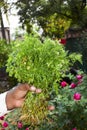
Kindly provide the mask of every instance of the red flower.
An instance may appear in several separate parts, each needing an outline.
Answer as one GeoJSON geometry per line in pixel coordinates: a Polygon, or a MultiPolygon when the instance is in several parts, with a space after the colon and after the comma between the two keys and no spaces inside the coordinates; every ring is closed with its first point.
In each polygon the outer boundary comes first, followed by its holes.
{"type": "Polygon", "coordinates": [[[78,75],[75,77],[79,80],[80,80],[84,77],[82,75],[78,75]]]}
{"type": "Polygon", "coordinates": [[[76,87],[78,85],[74,83],[71,83],[70,88],[72,88],[72,89],[76,87]]]}
{"type": "Polygon", "coordinates": [[[22,122],[18,122],[17,126],[18,128],[22,128],[23,126],[22,122]]]}
{"type": "Polygon", "coordinates": [[[76,100],[80,100],[81,98],[81,94],[79,93],[75,93],[73,97],[75,101],[76,100]]]}
{"type": "Polygon", "coordinates": [[[24,129],[27,130],[29,130],[29,128],[24,129]]]}
{"type": "Polygon", "coordinates": [[[74,130],[78,130],[75,128],[71,129],[74,130]]]}
{"type": "Polygon", "coordinates": [[[67,86],[67,82],[63,81],[62,80],[61,85],[62,87],[66,87],[67,86]]]}
{"type": "Polygon", "coordinates": [[[66,40],[67,39],[63,38],[61,40],[60,38],[60,43],[64,45],[66,44],[66,40]]]}
{"type": "Polygon", "coordinates": [[[1,125],[4,127],[8,127],[8,123],[6,121],[1,125]]]}
{"type": "Polygon", "coordinates": [[[0,120],[4,120],[4,116],[0,116],[0,120]]]}

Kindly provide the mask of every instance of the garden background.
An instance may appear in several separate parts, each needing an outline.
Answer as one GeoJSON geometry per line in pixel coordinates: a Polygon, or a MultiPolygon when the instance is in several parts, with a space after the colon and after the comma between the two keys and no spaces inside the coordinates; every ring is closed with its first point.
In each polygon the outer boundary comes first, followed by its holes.
{"type": "Polygon", "coordinates": [[[87,82],[87,56],[86,58],[87,50],[86,52],[87,46],[87,4],[86,0],[54,0],[56,1],[50,0],[21,0],[13,1],[9,3],[9,1],[2,0],[0,3],[0,16],[1,32],[2,38],[0,41],[0,92],[4,92],[12,88],[20,82],[28,82],[29,84],[33,84],[37,87],[42,87],[41,89],[45,92],[38,96],[31,94],[26,97],[31,97],[31,100],[28,100],[28,105],[22,108],[23,112],[21,116],[21,110],[22,109],[17,109],[6,115],[7,116],[0,117],[1,127],[2,130],[20,130],[18,129],[27,130],[87,130],[87,100],[86,102],[87,94],[87,88],[86,90],[87,82]],[[15,40],[10,39],[8,43],[6,36],[6,34],[3,22],[3,14],[6,14],[8,20],[8,15],[15,6],[18,10],[17,14],[20,18],[21,27],[16,30],[14,34],[15,40]],[[28,122],[20,117],[25,113],[30,114],[29,118],[25,117],[28,121],[28,122]],[[52,110],[47,110],[47,104],[54,106],[52,110]],[[28,108],[33,112],[28,113],[28,108]],[[21,30],[25,30],[22,35],[21,30]],[[40,104],[36,105],[39,100],[40,104]],[[37,106],[37,110],[33,109],[37,106]],[[42,98],[44,101],[43,103],[42,98]]]}

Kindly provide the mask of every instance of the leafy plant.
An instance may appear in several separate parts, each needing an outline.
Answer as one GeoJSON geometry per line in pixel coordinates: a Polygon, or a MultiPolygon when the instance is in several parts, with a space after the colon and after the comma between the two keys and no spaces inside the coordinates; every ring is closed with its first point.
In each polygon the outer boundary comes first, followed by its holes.
{"type": "Polygon", "coordinates": [[[43,43],[36,37],[32,36],[28,36],[30,37],[26,37],[23,41],[16,41],[15,45],[14,43],[13,51],[9,56],[7,63],[7,72],[9,72],[9,76],[13,76],[18,79],[18,82],[22,82],[22,83],[26,82],[30,84],[30,85],[34,85],[35,87],[40,88],[42,89],[42,93],[40,94],[29,93],[27,94],[25,102],[22,108],[22,120],[24,120],[25,124],[28,124],[34,126],[39,124],[47,117],[48,111],[47,106],[48,108],[48,103],[47,99],[49,99],[49,94],[50,96],[51,91],[55,91],[57,95],[58,91],[58,84],[65,71],[69,68],[70,63],[69,60],[69,56],[68,58],[67,53],[64,49],[64,46],[58,43],[58,41],[54,41],[48,38],[46,38],[43,42],[43,43]]]}
{"type": "Polygon", "coordinates": [[[0,68],[4,66],[5,66],[6,62],[8,58],[8,55],[11,50],[11,48],[10,44],[7,44],[6,41],[2,40],[0,40],[0,68]]]}
{"type": "MultiPolygon", "coordinates": [[[[48,123],[46,120],[45,122],[41,127],[39,130],[48,130],[46,129],[55,130],[75,130],[86,130],[87,128],[87,106],[86,93],[87,79],[87,75],[80,71],[79,71],[76,76],[71,75],[71,82],[69,85],[68,82],[64,81],[61,82],[60,85],[58,92],[58,95],[53,96],[51,101],[54,105],[55,106],[55,110],[49,114],[49,118],[48,123]],[[49,126],[51,127],[48,127],[49,126]]],[[[70,78],[70,73],[69,76],[70,78]]],[[[66,76],[68,76],[67,74],[66,76]]]]}

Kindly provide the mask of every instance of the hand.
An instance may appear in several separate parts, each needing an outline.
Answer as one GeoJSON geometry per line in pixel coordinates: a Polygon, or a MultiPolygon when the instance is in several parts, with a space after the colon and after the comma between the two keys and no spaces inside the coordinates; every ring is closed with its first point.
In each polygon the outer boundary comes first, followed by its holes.
{"type": "Polygon", "coordinates": [[[38,93],[42,92],[41,91],[41,89],[37,89],[33,86],[29,86],[28,84],[18,84],[20,85],[16,85],[18,86],[16,87],[11,90],[7,92],[6,99],[6,103],[8,111],[9,110],[13,110],[11,109],[17,108],[22,106],[25,99],[25,97],[28,91],[32,91],[38,93]]]}

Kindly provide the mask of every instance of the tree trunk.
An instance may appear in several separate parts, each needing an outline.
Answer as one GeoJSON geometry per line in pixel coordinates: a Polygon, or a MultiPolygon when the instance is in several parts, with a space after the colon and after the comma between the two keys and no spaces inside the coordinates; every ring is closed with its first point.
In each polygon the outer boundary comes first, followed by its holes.
{"type": "Polygon", "coordinates": [[[3,39],[7,40],[6,39],[6,38],[4,26],[2,14],[1,9],[0,10],[0,14],[1,26],[1,30],[3,39]]]}

